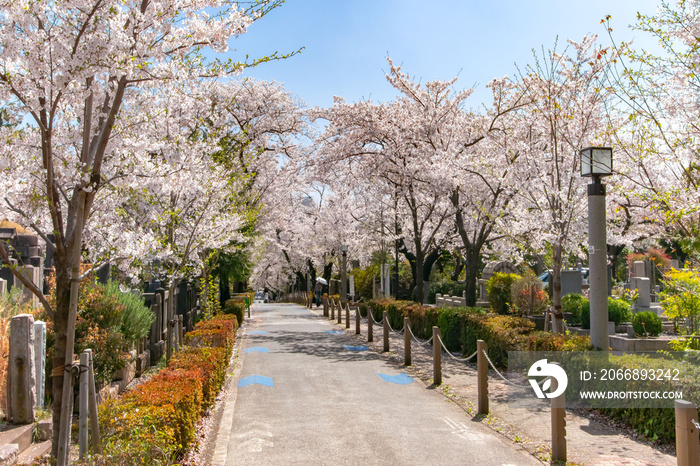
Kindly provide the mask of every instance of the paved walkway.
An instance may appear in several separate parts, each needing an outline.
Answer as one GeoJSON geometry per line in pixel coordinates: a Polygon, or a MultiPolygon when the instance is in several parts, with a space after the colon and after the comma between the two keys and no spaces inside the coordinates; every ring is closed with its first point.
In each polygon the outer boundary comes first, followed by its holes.
{"type": "Polygon", "coordinates": [[[314,311],[292,304],[255,304],[252,317],[246,321],[239,335],[238,352],[230,393],[218,417],[219,424],[212,465],[328,464],[419,465],[457,464],[464,465],[534,465],[543,464],[523,448],[472,417],[459,404],[448,402],[441,389],[432,389],[415,376],[405,375],[405,369],[314,311]]]}
{"type": "MultiPolygon", "coordinates": [[[[593,417],[584,417],[567,411],[567,449],[568,459],[571,463],[592,466],[628,465],[633,466],[667,466],[676,465],[676,457],[662,453],[640,441],[620,434],[619,431],[599,422],[593,417]]],[[[490,408],[492,415],[481,421],[495,431],[526,449],[548,464],[551,450],[550,410],[517,409],[506,405],[507,386],[492,370],[489,375],[490,408]]],[[[461,406],[466,410],[473,409],[469,419],[476,413],[477,391],[476,364],[456,361],[443,352],[442,359],[443,383],[440,390],[446,398],[461,406]]],[[[432,347],[412,344],[412,366],[403,366],[403,334],[391,332],[390,337],[390,352],[380,354],[383,358],[428,386],[432,381],[432,347]]],[[[367,343],[367,321],[363,321],[360,335],[355,335],[354,310],[351,314],[351,328],[347,332],[356,345],[363,344],[378,353],[383,350],[382,329],[378,324],[374,326],[374,343],[367,343]]],[[[321,310],[314,307],[313,312],[325,321],[321,310]]],[[[343,312],[343,326],[334,324],[337,329],[345,328],[345,316],[343,312]]]]}

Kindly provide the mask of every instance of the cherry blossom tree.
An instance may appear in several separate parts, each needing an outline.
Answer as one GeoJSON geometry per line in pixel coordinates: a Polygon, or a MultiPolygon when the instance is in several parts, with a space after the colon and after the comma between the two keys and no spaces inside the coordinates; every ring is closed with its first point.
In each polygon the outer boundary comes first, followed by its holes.
{"type": "MultiPolygon", "coordinates": [[[[649,234],[660,233],[676,238],[688,252],[700,252],[700,223],[697,199],[700,189],[700,161],[698,157],[698,92],[700,85],[697,69],[700,58],[698,51],[698,30],[700,26],[700,1],[661,2],[656,15],[639,15],[636,29],[657,39],[661,51],[638,49],[634,43],[624,42],[615,45],[619,58],[609,83],[616,94],[609,111],[629,121],[622,130],[614,133],[616,140],[616,156],[624,190],[629,194],[630,214],[649,234]]],[[[610,16],[603,20],[613,39],[610,16]]]]}
{"type": "MultiPolygon", "coordinates": [[[[114,1],[69,0],[53,6],[41,2],[3,1],[0,23],[0,101],[14,119],[27,123],[21,132],[0,129],[8,142],[0,158],[1,186],[4,196],[3,215],[35,230],[55,252],[57,305],[52,309],[34,286],[17,276],[25,285],[39,296],[54,325],[56,336],[56,368],[72,363],[79,269],[84,232],[94,211],[98,194],[116,180],[124,177],[152,157],[151,141],[145,131],[137,138],[124,137],[128,131],[155,118],[168,118],[156,108],[139,115],[129,111],[132,102],[170,93],[184,82],[224,76],[240,69],[245,64],[206,58],[227,50],[229,38],[243,33],[252,22],[280,3],[276,1],[257,1],[244,8],[229,0],[204,0],[192,2],[114,1]],[[48,233],[54,234],[55,241],[48,241],[48,233]],[[203,54],[207,48],[214,54],[203,54]]],[[[53,377],[54,434],[53,453],[61,464],[65,463],[67,445],[58,440],[68,439],[69,423],[59,425],[62,413],[70,410],[69,385],[58,371],[53,377]]],[[[178,154],[164,147],[157,155],[167,159],[178,154]]]]}
{"type": "MultiPolygon", "coordinates": [[[[595,45],[595,37],[585,37],[580,44],[569,40],[569,47],[562,53],[553,50],[546,52],[522,73],[518,82],[531,102],[526,111],[521,112],[522,128],[519,135],[521,172],[527,177],[527,189],[518,190],[519,212],[515,212],[520,224],[514,231],[526,232],[530,244],[542,249],[548,244],[553,252],[553,274],[550,286],[554,305],[554,331],[563,331],[563,315],[561,309],[561,270],[565,252],[576,252],[587,233],[585,183],[580,174],[580,149],[593,145],[603,145],[606,141],[607,118],[604,112],[604,100],[607,95],[604,79],[609,60],[607,50],[595,45]]],[[[510,208],[518,208],[513,202],[510,208]]]]}
{"type": "Polygon", "coordinates": [[[395,234],[401,241],[401,250],[412,263],[416,290],[416,300],[423,301],[424,266],[426,257],[441,248],[451,208],[446,198],[428,179],[438,175],[430,165],[428,159],[420,156],[420,144],[415,138],[414,124],[421,124],[411,112],[416,109],[407,98],[386,104],[376,105],[366,101],[348,105],[340,99],[322,116],[329,122],[323,137],[325,143],[319,151],[319,164],[331,167],[344,176],[342,184],[363,189],[365,193],[372,193],[372,200],[369,206],[377,213],[383,211],[386,218],[398,221],[395,234]],[[390,210],[393,205],[396,211],[390,210]]]}

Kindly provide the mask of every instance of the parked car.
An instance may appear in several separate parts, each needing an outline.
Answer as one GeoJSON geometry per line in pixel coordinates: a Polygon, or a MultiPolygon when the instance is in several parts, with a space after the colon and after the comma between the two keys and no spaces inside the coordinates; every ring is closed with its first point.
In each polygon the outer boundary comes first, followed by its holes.
{"type": "Polygon", "coordinates": [[[264,303],[268,303],[269,301],[269,295],[263,291],[258,291],[257,293],[256,291],[254,298],[254,302],[264,303]]]}
{"type": "MultiPolygon", "coordinates": [[[[549,279],[551,271],[546,271],[538,276],[539,279],[544,283],[545,287],[549,285],[549,279]]],[[[588,284],[588,281],[590,272],[589,268],[583,268],[581,269],[582,273],[582,285],[584,285],[588,284]]]]}

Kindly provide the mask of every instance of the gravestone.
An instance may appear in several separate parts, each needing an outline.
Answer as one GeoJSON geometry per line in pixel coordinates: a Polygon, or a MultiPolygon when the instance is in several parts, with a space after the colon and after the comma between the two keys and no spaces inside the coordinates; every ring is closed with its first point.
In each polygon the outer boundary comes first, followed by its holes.
{"type": "Polygon", "coordinates": [[[34,321],[32,316],[28,314],[21,314],[12,318],[10,324],[10,344],[8,366],[8,382],[9,414],[15,424],[26,424],[33,423],[35,419],[36,380],[34,346],[34,321]]]}
{"type": "Polygon", "coordinates": [[[436,293],[435,298],[435,303],[437,307],[441,307],[440,306],[442,302],[442,294],[438,293],[436,293]]]}
{"type": "Polygon", "coordinates": [[[644,261],[636,261],[633,263],[632,270],[632,277],[647,277],[646,266],[644,261]]]}
{"type": "Polygon", "coordinates": [[[670,267],[674,269],[679,269],[679,261],[676,259],[671,259],[670,262],[670,267]]]}
{"type": "Polygon", "coordinates": [[[5,280],[1,279],[0,280],[0,294],[4,294],[7,293],[7,283],[5,280]]]}
{"type": "Polygon", "coordinates": [[[45,363],[46,351],[46,323],[42,321],[36,321],[34,324],[34,343],[35,369],[36,375],[35,379],[36,383],[36,406],[39,410],[44,408],[45,363]]]}
{"type": "Polygon", "coordinates": [[[582,294],[582,274],[581,270],[561,270],[561,297],[571,293],[582,294]]]}
{"type": "Polygon", "coordinates": [[[95,274],[97,282],[104,285],[108,283],[110,277],[111,271],[111,266],[109,262],[108,262],[99,267],[99,268],[95,274]]]}
{"type": "MultiPolygon", "coordinates": [[[[47,245],[45,254],[44,265],[45,270],[50,270],[54,265],[54,252],[53,248],[47,245]]],[[[51,242],[51,243],[55,245],[55,235],[51,234],[48,234],[47,237],[51,242]]]]}
{"type": "MultiPolygon", "coordinates": [[[[4,265],[0,265],[0,279],[4,280],[6,284],[7,291],[11,290],[14,285],[16,280],[10,268],[3,264],[4,265]]],[[[17,260],[10,257],[10,262],[11,266],[17,265],[17,260]]],[[[6,246],[2,243],[0,243],[0,247],[6,246]]]]}
{"type": "Polygon", "coordinates": [[[652,302],[651,295],[651,280],[646,277],[633,277],[630,283],[630,289],[639,291],[637,300],[634,304],[632,310],[634,312],[650,311],[659,315],[663,314],[663,309],[659,303],[652,302]]]}

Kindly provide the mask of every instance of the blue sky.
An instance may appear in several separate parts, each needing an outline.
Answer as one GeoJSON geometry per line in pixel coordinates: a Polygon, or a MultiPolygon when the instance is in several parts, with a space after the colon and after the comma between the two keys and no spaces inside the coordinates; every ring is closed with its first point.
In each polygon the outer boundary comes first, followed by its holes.
{"type": "Polygon", "coordinates": [[[495,77],[516,74],[516,64],[522,68],[533,62],[532,49],[553,48],[558,35],[561,48],[569,38],[579,41],[585,34],[598,34],[602,43],[610,42],[600,19],[610,14],[616,41],[634,39],[639,46],[652,47],[652,40],[627,27],[636,21],[636,13],[654,14],[660,0],[534,0],[526,1],[504,0],[434,0],[430,2],[414,0],[288,0],[285,4],[254,24],[245,35],[232,41],[232,56],[239,59],[246,54],[256,58],[276,51],[288,52],[304,47],[300,54],[289,59],[265,64],[245,72],[243,76],[280,82],[309,106],[331,106],[335,95],[352,102],[368,98],[377,103],[391,100],[396,94],[385,78],[388,56],[406,72],[420,81],[445,80],[458,76],[457,89],[476,87],[475,93],[467,105],[476,106],[491,99],[485,84],[495,77]]]}

